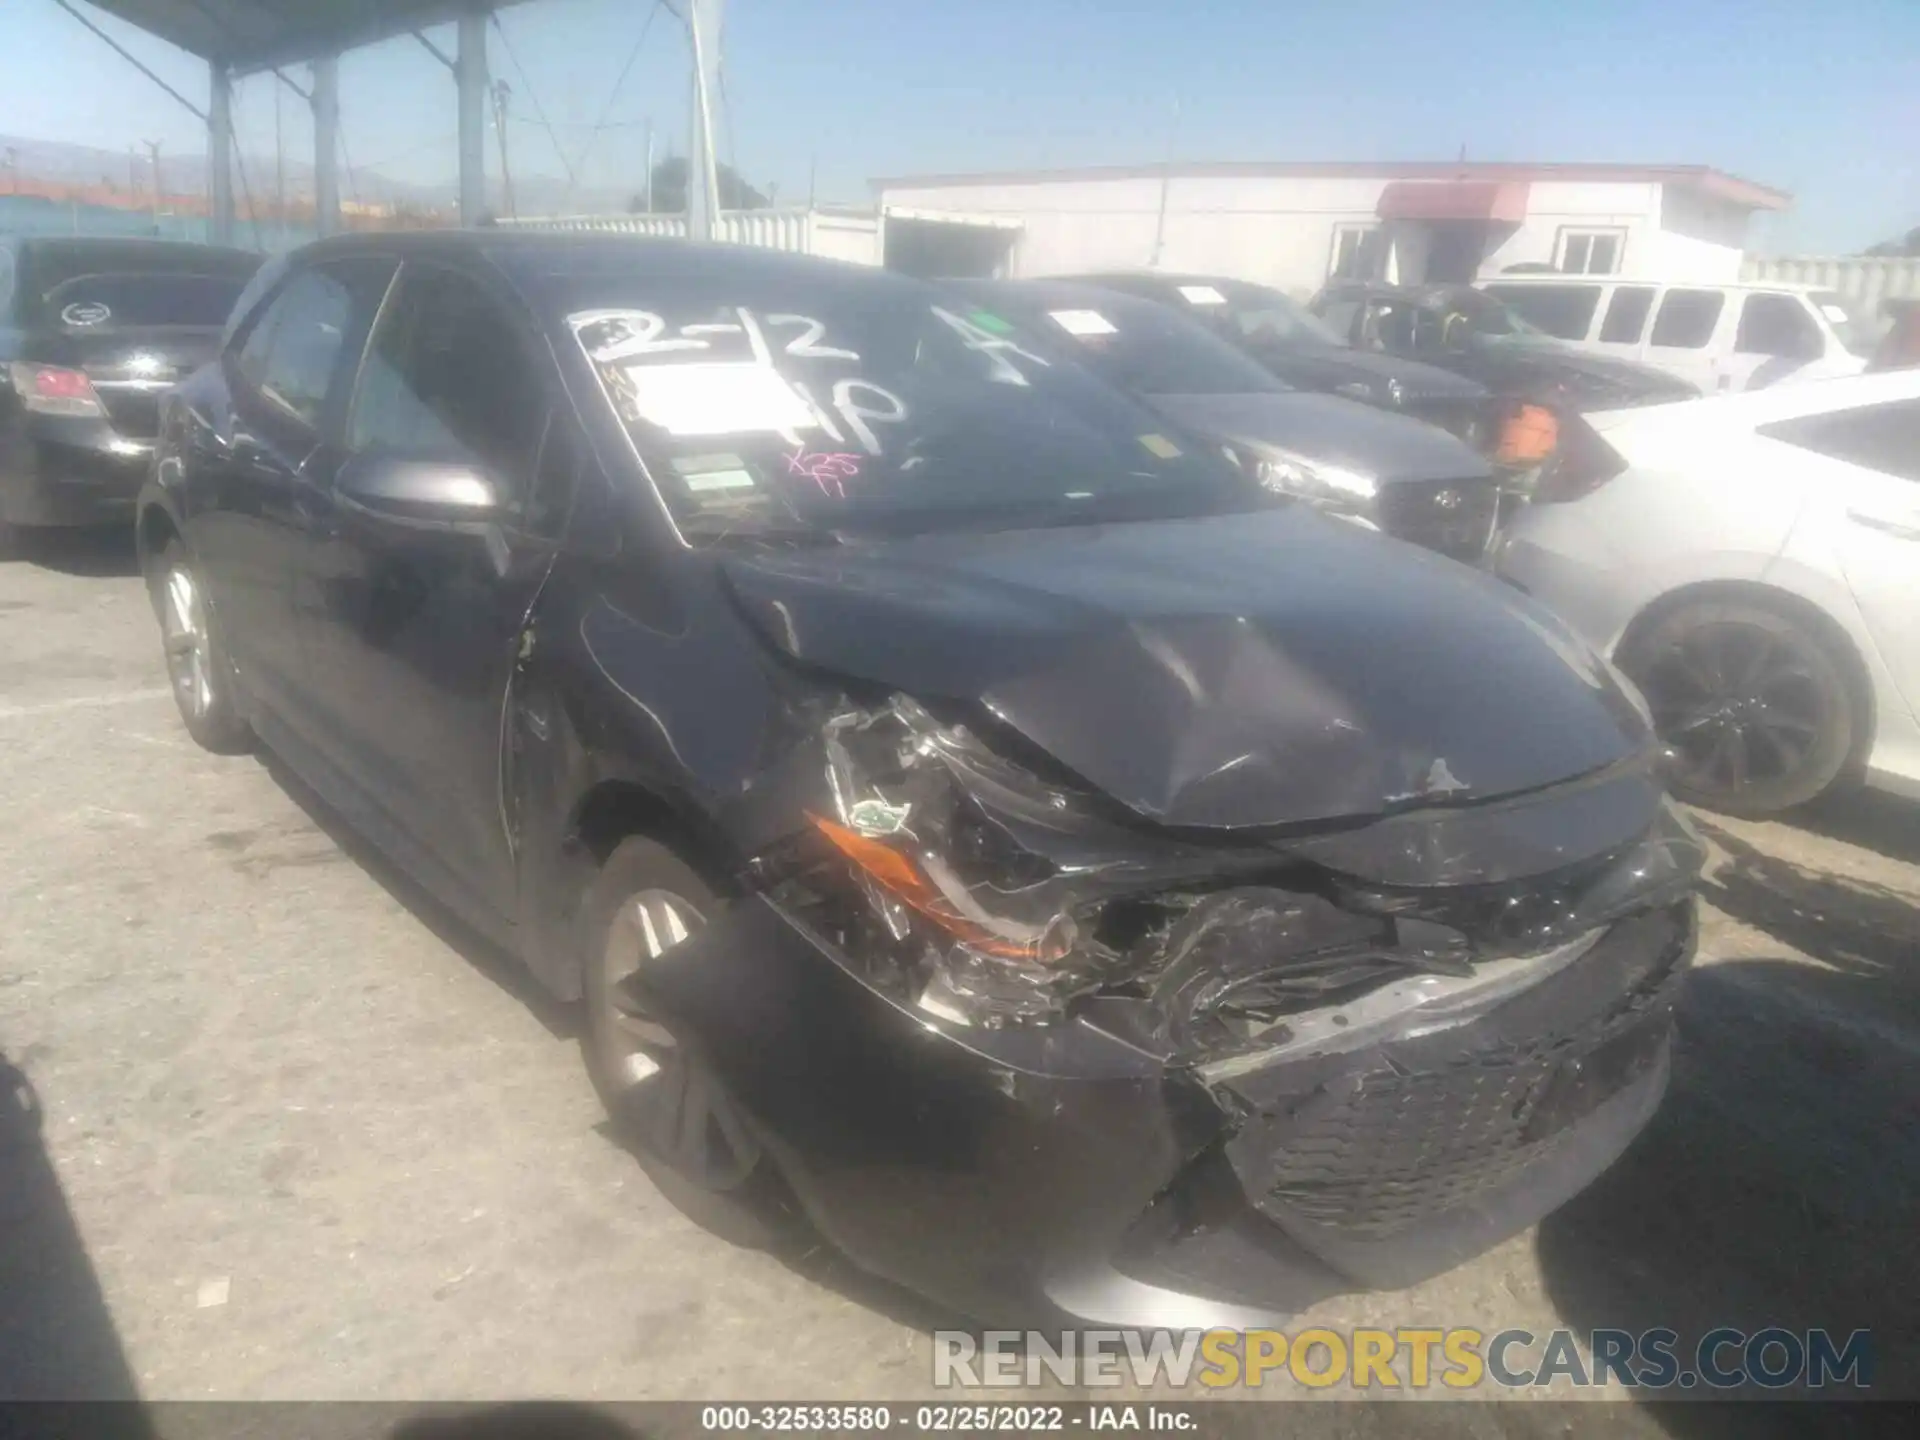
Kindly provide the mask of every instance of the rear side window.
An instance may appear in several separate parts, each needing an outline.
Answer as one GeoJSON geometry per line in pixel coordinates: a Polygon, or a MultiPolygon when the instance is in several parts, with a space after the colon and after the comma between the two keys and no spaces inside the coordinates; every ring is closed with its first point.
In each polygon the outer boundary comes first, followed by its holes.
{"type": "Polygon", "coordinates": [[[310,425],[317,425],[351,318],[352,298],[344,282],[320,270],[307,270],[295,277],[267,307],[245,341],[236,362],[241,374],[261,391],[310,425]]]}
{"type": "Polygon", "coordinates": [[[528,483],[547,413],[541,376],[502,309],[480,285],[458,272],[412,263],[403,271],[396,300],[382,317],[367,359],[349,423],[349,447],[424,458],[465,460],[485,468],[496,481],[522,490],[528,483]]]}
{"type": "Polygon", "coordinates": [[[1662,301],[1654,323],[1650,344],[1657,347],[1696,349],[1706,346],[1714,334],[1724,303],[1724,295],[1717,290],[1668,290],[1662,301]]]}
{"type": "Polygon", "coordinates": [[[1920,482],[1920,399],[1908,399],[1780,421],[1758,428],[1763,436],[1908,481],[1920,482]]]}
{"type": "Polygon", "coordinates": [[[154,327],[189,327],[217,329],[223,326],[247,282],[244,276],[225,277],[191,274],[133,273],[87,275],[63,283],[45,297],[43,312],[67,330],[97,330],[154,327]]]}
{"type": "Polygon", "coordinates": [[[1602,292],[1602,286],[1588,284],[1564,285],[1489,285],[1485,288],[1527,321],[1548,334],[1562,339],[1581,340],[1586,338],[1602,292]]]}
{"type": "Polygon", "coordinates": [[[1802,302],[1795,296],[1770,293],[1755,293],[1744,297],[1735,345],[1737,353],[1805,360],[1818,359],[1824,352],[1824,336],[1802,302]]]}
{"type": "Polygon", "coordinates": [[[1641,340],[1650,311],[1654,292],[1650,286],[1623,286],[1615,287],[1599,335],[1599,340],[1606,343],[1637,344],[1641,340]]]}

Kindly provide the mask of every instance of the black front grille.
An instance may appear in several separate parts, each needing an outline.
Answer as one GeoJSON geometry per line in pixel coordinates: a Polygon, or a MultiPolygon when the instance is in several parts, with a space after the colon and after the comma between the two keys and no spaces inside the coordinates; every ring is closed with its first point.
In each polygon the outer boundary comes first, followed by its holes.
{"type": "Polygon", "coordinates": [[[1377,504],[1380,527],[1393,536],[1472,564],[1479,562],[1486,553],[1497,522],[1500,498],[1497,485],[1487,476],[1445,481],[1399,482],[1383,486],[1377,504]]]}
{"type": "Polygon", "coordinates": [[[1269,1097],[1236,1143],[1235,1164],[1255,1206],[1282,1224],[1291,1219],[1359,1236],[1385,1236],[1488,1196],[1552,1155],[1593,1109],[1652,1068],[1667,1042],[1678,982],[1691,948],[1692,930],[1677,910],[1624,921],[1567,971],[1466,1025],[1411,1041],[1379,1044],[1346,1069],[1324,1076],[1307,1093],[1269,1097]],[[1564,1012],[1559,1027],[1541,1022],[1557,1007],[1564,1012]]]}

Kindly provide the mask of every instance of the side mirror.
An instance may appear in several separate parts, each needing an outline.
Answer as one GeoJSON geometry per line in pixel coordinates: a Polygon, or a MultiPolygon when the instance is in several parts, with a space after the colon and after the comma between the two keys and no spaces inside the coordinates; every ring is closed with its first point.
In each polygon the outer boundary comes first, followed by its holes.
{"type": "Polygon", "coordinates": [[[477,532],[502,518],[498,494],[492,482],[468,464],[386,457],[361,457],[347,462],[336,478],[336,495],[349,507],[391,523],[418,529],[477,532]]]}

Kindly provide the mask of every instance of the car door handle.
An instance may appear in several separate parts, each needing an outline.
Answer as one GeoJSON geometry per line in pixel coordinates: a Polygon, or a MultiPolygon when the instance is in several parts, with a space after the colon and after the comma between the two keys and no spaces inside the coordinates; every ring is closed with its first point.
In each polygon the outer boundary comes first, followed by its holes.
{"type": "Polygon", "coordinates": [[[1897,518],[1868,511],[1848,509],[1848,518],[1856,523],[1905,540],[1920,541],[1920,514],[1909,518],[1897,518]]]}

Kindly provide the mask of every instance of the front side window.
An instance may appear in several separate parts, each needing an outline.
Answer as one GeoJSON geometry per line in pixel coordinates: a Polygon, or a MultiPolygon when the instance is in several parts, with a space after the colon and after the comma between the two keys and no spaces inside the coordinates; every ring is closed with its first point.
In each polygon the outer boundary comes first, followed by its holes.
{"type": "Polygon", "coordinates": [[[320,270],[307,270],[293,278],[266,308],[245,339],[237,358],[239,372],[265,395],[309,425],[317,425],[340,354],[351,315],[351,294],[341,279],[320,270]]]}
{"type": "Polygon", "coordinates": [[[809,287],[749,274],[735,282],[708,276],[664,292],[605,285],[567,308],[565,320],[660,493],[690,539],[771,525],[833,530],[983,528],[1199,513],[1259,503],[1258,492],[1214,448],[1174,432],[1167,422],[993,310],[916,285],[866,279],[809,287]]]}
{"type": "Polygon", "coordinates": [[[1571,340],[1582,340],[1586,337],[1603,290],[1603,286],[1592,284],[1568,285],[1495,285],[1487,286],[1487,291],[1507,305],[1509,309],[1548,335],[1571,340]]]}
{"type": "Polygon", "coordinates": [[[1662,300],[1655,319],[1649,343],[1656,347],[1698,349],[1707,346],[1715,331],[1725,301],[1721,291],[1677,289],[1668,291],[1662,300]]]}
{"type": "Polygon", "coordinates": [[[1818,359],[1824,351],[1824,338],[1817,324],[1796,296],[1770,293],[1748,294],[1743,301],[1735,343],[1736,353],[1802,360],[1818,359]]]}
{"type": "Polygon", "coordinates": [[[1920,482],[1920,400],[1908,399],[1783,420],[1759,428],[1758,434],[1907,481],[1920,482]]]}
{"type": "Polygon", "coordinates": [[[1555,268],[1566,274],[1610,275],[1618,272],[1625,245],[1625,231],[1617,229],[1583,229],[1563,228],[1559,233],[1555,268]]]}
{"type": "Polygon", "coordinates": [[[517,333],[492,296],[467,276],[435,266],[408,264],[374,334],[348,420],[348,448],[406,458],[451,460],[474,465],[509,490],[508,503],[517,503],[531,475],[547,412],[541,378],[517,333]]]}
{"type": "Polygon", "coordinates": [[[1622,286],[1615,287],[1599,335],[1599,340],[1606,343],[1638,344],[1642,338],[1651,309],[1654,292],[1651,286],[1622,286]]]}

